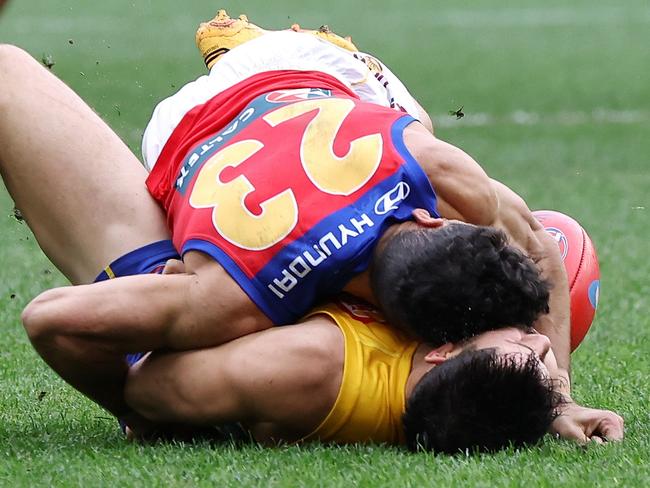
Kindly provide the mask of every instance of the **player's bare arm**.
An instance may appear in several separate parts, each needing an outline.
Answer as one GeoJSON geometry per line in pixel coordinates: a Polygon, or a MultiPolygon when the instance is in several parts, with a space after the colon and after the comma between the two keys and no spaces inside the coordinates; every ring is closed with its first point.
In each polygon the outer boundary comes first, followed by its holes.
{"type": "Polygon", "coordinates": [[[452,145],[433,137],[420,124],[411,124],[405,134],[406,145],[423,167],[437,193],[439,213],[444,217],[481,225],[496,226],[506,231],[512,243],[522,249],[538,263],[543,274],[552,284],[550,303],[550,313],[540,318],[536,327],[550,338],[556,351],[560,368],[565,371],[567,394],[569,389],[568,377],[570,344],[569,297],[566,275],[557,246],[533,216],[521,197],[504,185],[489,178],[483,169],[468,154],[452,145]]]}
{"type": "Polygon", "coordinates": [[[418,114],[418,119],[421,124],[430,132],[434,135],[434,130],[433,123],[429,115],[425,109],[421,105],[418,101],[414,99],[414,102],[417,108],[418,114]]]}
{"type": "Polygon", "coordinates": [[[94,399],[116,416],[123,416],[129,413],[121,394],[127,367],[124,354],[157,349],[187,349],[223,342],[259,329],[263,323],[270,324],[248,300],[239,301],[243,293],[239,290],[231,294],[222,282],[218,298],[213,291],[217,285],[194,274],[168,274],[125,277],[94,284],[48,290],[35,299],[23,312],[23,322],[34,346],[50,366],[73,386],[94,399]],[[225,320],[226,327],[220,328],[211,314],[218,312],[232,320],[225,320]],[[238,313],[229,314],[236,309],[238,313]]]}
{"type": "Polygon", "coordinates": [[[150,349],[190,349],[201,346],[220,344],[262,328],[252,312],[241,317],[239,313],[248,301],[242,300],[241,308],[235,305],[241,297],[237,289],[231,293],[227,285],[220,288],[221,292],[216,296],[208,290],[215,290],[209,283],[217,273],[207,273],[202,275],[190,274],[141,275],[124,277],[90,285],[56,288],[43,293],[30,303],[23,315],[24,322],[34,336],[46,336],[49,330],[56,330],[58,334],[82,337],[91,330],[96,338],[122,344],[132,352],[150,349]],[[225,326],[221,327],[215,324],[213,312],[221,312],[225,326]]]}
{"type": "Polygon", "coordinates": [[[549,305],[550,313],[539,317],[535,325],[536,329],[548,336],[551,340],[560,371],[562,389],[566,394],[570,394],[570,304],[569,291],[566,272],[557,244],[532,214],[521,197],[506,186],[495,180],[491,180],[496,192],[499,204],[496,221],[493,225],[506,229],[514,242],[527,252],[535,261],[553,285],[550,296],[549,305]]]}
{"type": "Polygon", "coordinates": [[[213,425],[228,422],[242,422],[258,441],[269,443],[280,440],[298,440],[312,431],[328,413],[337,397],[343,370],[343,338],[339,329],[326,316],[316,316],[299,325],[271,329],[234,340],[219,347],[186,353],[153,354],[130,371],[126,389],[126,398],[131,406],[150,420],[156,422],[201,425],[213,425]]]}
{"type": "MultiPolygon", "coordinates": [[[[272,329],[241,338],[216,348],[178,353],[156,353],[145,359],[129,372],[126,395],[131,406],[165,431],[165,425],[210,426],[226,422],[240,422],[250,429],[255,438],[266,443],[297,440],[306,436],[330,413],[341,384],[344,366],[342,334],[329,317],[317,316],[297,326],[272,329]]],[[[550,430],[564,438],[583,443],[590,441],[619,440],[623,439],[623,419],[614,412],[587,408],[572,404],[562,412],[562,422],[555,422],[550,430]]],[[[553,354],[548,352],[548,340],[537,334],[523,336],[514,329],[484,333],[472,347],[484,348],[505,347],[513,354],[518,343],[540,354],[551,378],[556,378],[557,371],[553,354]],[[501,347],[494,341],[494,337],[501,337],[501,347]]],[[[451,357],[466,346],[447,344],[433,350],[422,344],[413,358],[411,373],[405,387],[407,397],[411,394],[416,383],[432,366],[451,357]]]]}

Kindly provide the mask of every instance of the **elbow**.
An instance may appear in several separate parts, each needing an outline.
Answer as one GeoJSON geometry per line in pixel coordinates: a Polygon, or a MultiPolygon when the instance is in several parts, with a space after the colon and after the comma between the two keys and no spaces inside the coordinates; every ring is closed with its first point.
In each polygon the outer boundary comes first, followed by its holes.
{"type": "Polygon", "coordinates": [[[42,293],[30,302],[22,312],[21,319],[26,332],[30,340],[38,350],[38,346],[46,343],[52,340],[57,334],[55,323],[52,316],[52,305],[59,297],[58,290],[54,289],[42,293]]]}

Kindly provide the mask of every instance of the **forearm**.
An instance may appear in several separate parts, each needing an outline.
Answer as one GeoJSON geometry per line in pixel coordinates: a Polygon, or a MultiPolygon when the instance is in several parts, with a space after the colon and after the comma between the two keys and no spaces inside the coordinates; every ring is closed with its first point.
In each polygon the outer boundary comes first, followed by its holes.
{"type": "Polygon", "coordinates": [[[570,390],[570,299],[566,272],[557,243],[537,220],[521,197],[496,180],[492,180],[499,207],[498,217],[495,224],[507,231],[512,243],[516,245],[538,264],[542,277],[550,283],[549,302],[549,313],[539,317],[533,326],[549,338],[565,383],[562,388],[564,394],[568,394],[570,390]]]}
{"type": "Polygon", "coordinates": [[[168,324],[173,323],[177,309],[184,298],[173,293],[177,280],[163,283],[160,276],[147,276],[123,278],[90,285],[53,289],[41,294],[29,304],[23,313],[22,319],[31,341],[41,356],[63,379],[117,416],[124,416],[129,410],[123,398],[123,389],[128,367],[125,360],[125,354],[162,347],[166,344],[168,333],[168,324]]]}
{"type": "Polygon", "coordinates": [[[535,329],[549,337],[558,365],[561,380],[558,391],[566,395],[570,395],[570,326],[570,301],[569,290],[566,273],[557,245],[553,239],[545,234],[539,236],[544,248],[543,255],[538,263],[543,275],[552,285],[549,300],[549,313],[539,318],[535,324],[535,329]]]}
{"type": "Polygon", "coordinates": [[[120,354],[161,349],[184,350],[217,345],[271,325],[238,287],[236,294],[217,277],[199,277],[194,274],[168,274],[129,276],[90,285],[58,288],[44,292],[30,303],[23,313],[23,320],[30,336],[47,335],[86,341],[110,348],[120,354]]]}
{"type": "Polygon", "coordinates": [[[66,382],[118,418],[124,418],[132,412],[124,400],[124,383],[128,367],[124,356],[117,356],[109,351],[105,351],[77,341],[45,342],[33,341],[33,345],[48,365],[62,377],[66,382]]]}
{"type": "Polygon", "coordinates": [[[71,385],[116,416],[124,416],[129,410],[123,398],[123,387],[128,367],[124,354],[130,349],[128,339],[129,323],[116,321],[116,329],[107,329],[109,319],[116,316],[111,309],[119,304],[124,310],[133,304],[120,302],[120,293],[95,293],[99,290],[111,291],[114,287],[112,282],[109,287],[99,285],[60,288],[44,292],[31,302],[23,312],[22,319],[27,332],[35,348],[49,366],[71,385]]]}
{"type": "Polygon", "coordinates": [[[184,282],[188,280],[187,275],[160,276],[156,275],[144,275],[116,279],[90,285],[58,288],[46,291],[34,299],[23,312],[23,322],[30,337],[46,336],[52,338],[56,337],[86,341],[122,354],[148,350],[167,346],[167,337],[180,316],[185,301],[184,282]]]}

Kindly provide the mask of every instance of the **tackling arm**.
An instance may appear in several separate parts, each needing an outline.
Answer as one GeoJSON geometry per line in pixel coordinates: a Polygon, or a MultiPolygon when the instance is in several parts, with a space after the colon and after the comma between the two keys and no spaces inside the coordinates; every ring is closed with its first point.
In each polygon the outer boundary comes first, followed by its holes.
{"type": "Polygon", "coordinates": [[[154,354],[130,370],[126,390],[127,402],[137,411],[151,421],[162,423],[176,423],[206,426],[231,422],[242,422],[251,430],[257,440],[297,440],[309,432],[326,416],[338,393],[343,366],[343,338],[339,330],[328,317],[317,316],[299,325],[271,329],[243,337],[218,347],[186,352],[154,354]]]}
{"type": "Polygon", "coordinates": [[[529,256],[535,260],[543,275],[552,284],[549,300],[549,314],[540,316],[535,324],[535,329],[549,337],[557,360],[561,381],[560,392],[570,395],[570,300],[567,276],[557,244],[534,217],[521,197],[500,182],[491,180],[496,192],[499,204],[495,225],[506,230],[514,243],[526,251],[529,256]]]}
{"type": "Polygon", "coordinates": [[[560,414],[551,425],[551,432],[570,440],[583,444],[589,441],[597,442],[622,440],[624,435],[624,421],[619,415],[612,411],[582,407],[571,400],[570,377],[570,303],[569,290],[566,273],[557,244],[530,212],[524,201],[506,186],[492,179],[499,201],[499,208],[497,225],[508,230],[515,242],[529,253],[552,284],[549,303],[550,313],[538,318],[535,328],[550,338],[558,365],[556,390],[564,396],[564,400],[559,409],[560,414]]]}
{"type": "Polygon", "coordinates": [[[215,288],[211,278],[194,274],[128,276],[90,285],[58,288],[44,292],[31,302],[23,313],[22,319],[31,341],[46,362],[70,384],[95,400],[114,414],[121,417],[127,410],[123,400],[123,388],[127,367],[124,354],[164,348],[171,349],[185,349],[214,345],[253,331],[261,325],[259,321],[237,314],[238,295],[232,295],[222,282],[218,296],[208,291],[215,288]]]}
{"type": "Polygon", "coordinates": [[[412,124],[414,130],[406,134],[405,140],[409,149],[425,171],[437,193],[439,213],[446,218],[455,219],[479,225],[493,226],[503,229],[508,235],[511,243],[522,249],[537,262],[543,275],[552,285],[549,307],[550,313],[537,319],[536,328],[550,338],[565,382],[561,391],[567,395],[570,391],[569,374],[570,356],[570,301],[566,274],[557,245],[533,216],[523,199],[503,184],[489,178],[476,161],[460,149],[433,137],[423,127],[412,124]]]}

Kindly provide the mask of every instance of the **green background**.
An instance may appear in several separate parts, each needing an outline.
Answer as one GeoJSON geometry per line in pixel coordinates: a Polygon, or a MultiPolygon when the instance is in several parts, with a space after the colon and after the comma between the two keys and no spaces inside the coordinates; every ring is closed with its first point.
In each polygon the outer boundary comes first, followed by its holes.
{"type": "Polygon", "coordinates": [[[65,385],[36,357],[20,326],[20,310],[41,290],[66,283],[40,252],[26,226],[12,219],[12,201],[0,186],[0,485],[31,486],[36,485],[251,486],[649,486],[650,324],[648,301],[650,266],[647,256],[650,245],[650,5],[648,1],[526,0],[325,2],[310,4],[298,1],[194,2],[187,4],[169,0],[71,1],[11,1],[0,18],[0,42],[18,44],[39,59],[47,56],[55,63],[52,70],[84,98],[139,154],[139,139],[155,103],[205,71],[192,39],[197,25],[223,6],[232,14],[247,13],[252,20],[268,28],[284,28],[296,21],[307,28],[328,24],[339,33],[350,34],[361,49],[376,54],[397,73],[433,117],[438,136],[467,150],[495,177],[519,192],[532,208],[554,208],[574,216],[588,230],[598,248],[602,277],[601,301],[595,325],[573,357],[574,397],[583,403],[619,411],[626,419],[626,440],[620,444],[583,448],[549,438],[536,448],[487,456],[436,457],[377,446],[336,448],[316,446],[272,448],[172,444],[141,447],[124,441],[109,416],[65,385]],[[466,116],[461,121],[447,114],[463,105],[466,116]]]}

